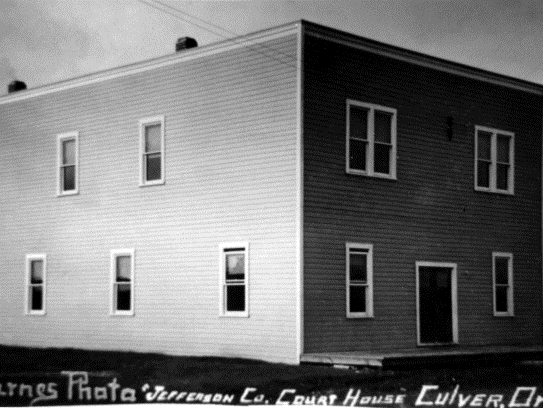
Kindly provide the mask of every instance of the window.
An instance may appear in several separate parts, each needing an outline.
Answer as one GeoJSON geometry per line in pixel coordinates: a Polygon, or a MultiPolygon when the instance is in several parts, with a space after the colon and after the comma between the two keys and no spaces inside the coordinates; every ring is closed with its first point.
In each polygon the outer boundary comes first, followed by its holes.
{"type": "Polygon", "coordinates": [[[111,281],[112,285],[111,310],[112,315],[134,315],[134,249],[127,249],[123,250],[111,250],[111,281]]]}
{"type": "Polygon", "coordinates": [[[77,194],[79,187],[79,136],[78,132],[72,132],[68,133],[60,134],[57,137],[57,151],[58,173],[58,181],[57,194],[58,196],[77,194]]]}
{"type": "Polygon", "coordinates": [[[220,314],[223,316],[249,317],[248,298],[248,285],[249,265],[248,260],[249,252],[248,243],[237,243],[235,244],[222,244],[220,247],[221,260],[220,261],[220,299],[221,303],[220,308],[220,314]]]}
{"type": "Polygon", "coordinates": [[[513,303],[513,256],[509,253],[505,253],[493,252],[493,275],[494,297],[494,316],[514,316],[513,303]]]}
{"type": "Polygon", "coordinates": [[[396,179],[396,121],[397,113],[396,109],[351,100],[347,100],[346,173],[396,179]]]}
{"type": "Polygon", "coordinates": [[[46,310],[45,306],[46,292],[46,254],[31,254],[26,256],[26,291],[25,308],[27,314],[38,315],[45,315],[46,310]]]}
{"type": "Polygon", "coordinates": [[[514,194],[514,133],[479,126],[475,126],[475,190],[508,194],[514,194]]]}
{"type": "Polygon", "coordinates": [[[346,290],[347,296],[347,317],[354,318],[366,318],[373,317],[373,246],[369,244],[346,243],[346,280],[347,286],[346,290]]]}
{"type": "Polygon", "coordinates": [[[165,180],[164,167],[164,116],[158,116],[156,117],[140,120],[140,186],[164,184],[165,180]]]}

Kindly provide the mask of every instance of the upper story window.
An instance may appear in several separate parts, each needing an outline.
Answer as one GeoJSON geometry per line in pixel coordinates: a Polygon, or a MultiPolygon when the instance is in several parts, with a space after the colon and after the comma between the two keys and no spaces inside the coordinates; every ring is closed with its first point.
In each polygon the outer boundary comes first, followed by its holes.
{"type": "Polygon", "coordinates": [[[248,250],[248,243],[238,243],[236,244],[221,244],[220,249],[221,258],[220,267],[221,284],[220,291],[220,314],[223,316],[249,317],[248,298],[248,277],[249,273],[248,250]]]}
{"type": "Polygon", "coordinates": [[[347,100],[347,120],[346,151],[346,173],[396,179],[396,152],[397,148],[396,133],[397,109],[351,100],[347,100]]]}
{"type": "Polygon", "coordinates": [[[364,318],[373,317],[373,246],[370,244],[346,243],[346,281],[347,285],[346,289],[347,301],[347,317],[355,318],[358,317],[364,318]]]}
{"type": "Polygon", "coordinates": [[[26,305],[25,309],[27,314],[33,314],[44,315],[46,311],[45,305],[46,293],[46,254],[28,254],[26,258],[26,305]]]}
{"type": "Polygon", "coordinates": [[[514,133],[480,126],[475,126],[475,190],[480,191],[508,194],[514,194],[514,133]]]}
{"type": "Polygon", "coordinates": [[[159,116],[140,120],[140,186],[164,184],[165,180],[164,167],[164,116],[159,116]]]}
{"type": "Polygon", "coordinates": [[[493,269],[494,303],[494,316],[514,316],[513,301],[513,257],[511,253],[505,253],[493,252],[493,269]]]}
{"type": "Polygon", "coordinates": [[[122,250],[111,250],[111,286],[112,284],[111,311],[111,315],[134,315],[134,249],[126,249],[122,250]]]}
{"type": "Polygon", "coordinates": [[[58,174],[57,196],[77,194],[79,190],[79,132],[71,132],[69,133],[59,134],[57,137],[57,152],[58,174]]]}

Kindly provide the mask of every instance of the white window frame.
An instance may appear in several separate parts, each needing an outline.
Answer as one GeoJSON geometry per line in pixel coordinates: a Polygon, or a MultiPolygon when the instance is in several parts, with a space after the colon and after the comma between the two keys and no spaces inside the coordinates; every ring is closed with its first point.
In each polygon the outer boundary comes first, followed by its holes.
{"type": "Polygon", "coordinates": [[[493,288],[493,308],[494,316],[499,317],[514,317],[514,302],[513,269],[513,253],[497,252],[492,252],[492,266],[493,288]],[[501,284],[499,285],[496,282],[496,258],[508,258],[508,268],[507,303],[507,312],[496,311],[497,306],[496,297],[497,290],[496,292],[497,286],[505,286],[501,284]]]}
{"type": "Polygon", "coordinates": [[[131,249],[117,249],[111,250],[110,267],[110,316],[133,316],[135,313],[134,304],[135,306],[135,251],[132,247],[131,249]],[[131,274],[130,289],[131,293],[130,304],[130,311],[116,310],[116,306],[115,302],[116,296],[116,282],[117,272],[116,268],[117,264],[116,259],[121,256],[130,256],[131,262],[131,274]]]}
{"type": "Polygon", "coordinates": [[[47,258],[46,254],[26,254],[25,273],[25,314],[30,315],[46,315],[47,284],[47,258]],[[43,287],[42,294],[42,310],[32,310],[30,306],[30,287],[36,285],[40,285],[43,287]],[[31,265],[32,261],[43,261],[43,284],[31,284],[31,265]]]}
{"type": "Polygon", "coordinates": [[[236,242],[234,243],[223,243],[219,245],[220,258],[219,263],[220,267],[219,272],[219,289],[220,295],[219,316],[224,317],[242,317],[246,318],[249,317],[249,278],[250,274],[249,265],[249,242],[236,242]],[[238,248],[243,250],[244,257],[245,262],[244,267],[245,275],[244,279],[245,291],[245,311],[228,311],[226,308],[227,297],[226,299],[226,288],[227,284],[225,270],[226,272],[226,254],[233,253],[228,250],[233,250],[238,248]]]}
{"type": "Polygon", "coordinates": [[[79,131],[74,131],[72,132],[63,133],[57,135],[57,196],[66,196],[79,194],[79,131]],[[71,190],[63,190],[63,178],[61,174],[61,171],[64,165],[62,164],[63,148],[63,142],[71,139],[75,141],[75,164],[74,179],[75,189],[71,190]]]}
{"type": "Polygon", "coordinates": [[[367,244],[357,243],[351,242],[347,242],[346,245],[346,314],[347,318],[374,318],[373,307],[373,244],[367,244]],[[366,296],[366,312],[350,312],[350,285],[364,286],[360,284],[350,282],[350,257],[351,253],[357,253],[357,250],[367,254],[367,280],[365,286],[367,287],[366,296]]]}
{"type": "MultiPolygon", "coordinates": [[[[139,121],[140,144],[139,149],[140,173],[140,187],[166,184],[165,183],[165,142],[164,144],[165,136],[165,116],[156,116],[154,117],[144,118],[139,121]],[[156,125],[159,124],[161,128],[161,148],[160,152],[161,156],[161,179],[146,181],[146,162],[145,158],[148,152],[145,152],[145,128],[148,126],[156,125]]],[[[152,152],[157,154],[158,152],[152,152]]]]}
{"type": "Polygon", "coordinates": [[[514,138],[515,134],[512,132],[476,125],[475,127],[474,148],[475,154],[474,159],[474,187],[476,191],[487,192],[510,195],[514,195],[514,175],[515,171],[514,138]],[[491,133],[491,144],[490,148],[491,156],[489,178],[489,187],[478,186],[478,132],[481,131],[491,133]],[[510,137],[509,151],[510,169],[507,190],[499,189],[497,187],[497,178],[496,174],[497,170],[497,134],[510,137]]]}
{"type": "Polygon", "coordinates": [[[348,174],[361,175],[396,180],[397,178],[396,172],[397,162],[397,109],[374,104],[357,101],[358,100],[347,99],[346,104],[346,171],[348,174]],[[350,167],[350,118],[351,106],[356,106],[369,110],[367,125],[368,145],[366,152],[366,170],[354,169],[350,167]],[[392,114],[391,125],[391,142],[392,146],[390,154],[390,173],[380,173],[374,171],[375,146],[374,129],[374,118],[376,110],[386,112],[392,114]]]}

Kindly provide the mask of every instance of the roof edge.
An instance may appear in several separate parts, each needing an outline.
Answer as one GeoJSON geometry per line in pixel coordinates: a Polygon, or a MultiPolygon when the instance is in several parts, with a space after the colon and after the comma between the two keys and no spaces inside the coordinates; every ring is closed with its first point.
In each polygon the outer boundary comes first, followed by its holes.
{"type": "Polygon", "coordinates": [[[40,86],[22,91],[0,95],[0,105],[53,93],[115,78],[127,76],[154,69],[212,55],[243,47],[248,47],[252,45],[272,39],[298,33],[298,28],[301,24],[301,20],[290,23],[265,29],[213,43],[150,59],[91,73],[77,77],[40,86]]]}
{"type": "Polygon", "coordinates": [[[377,54],[450,73],[483,81],[515,89],[540,95],[543,95],[543,85],[517,78],[441,58],[395,46],[340,30],[315,23],[305,20],[299,20],[303,26],[305,34],[326,39],[377,54]]]}

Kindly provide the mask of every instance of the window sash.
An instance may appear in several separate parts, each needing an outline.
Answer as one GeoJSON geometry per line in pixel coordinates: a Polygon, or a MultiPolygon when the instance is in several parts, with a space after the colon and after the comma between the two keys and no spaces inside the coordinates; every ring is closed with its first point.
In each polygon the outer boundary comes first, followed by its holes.
{"type": "Polygon", "coordinates": [[[68,132],[70,133],[60,134],[57,137],[57,165],[58,169],[57,176],[57,196],[78,194],[79,185],[79,132],[68,132]]]}
{"type": "Polygon", "coordinates": [[[476,126],[475,135],[475,190],[508,194],[514,194],[514,133],[480,126],[476,126]],[[481,157],[482,153],[481,141],[482,137],[489,138],[490,145],[484,148],[489,150],[490,157],[481,157]]]}
{"type": "Polygon", "coordinates": [[[492,257],[493,279],[493,294],[494,316],[514,316],[513,282],[513,258],[511,253],[499,253],[495,252],[492,257]],[[506,271],[498,271],[498,261],[506,261],[506,271]],[[503,302],[503,295],[505,295],[505,302],[503,302]],[[506,272],[504,277],[504,272],[506,272]]]}
{"type": "Polygon", "coordinates": [[[346,302],[347,318],[373,318],[373,246],[370,244],[346,243],[346,287],[347,297],[346,302]],[[365,279],[358,278],[352,279],[352,259],[356,256],[365,255],[365,271],[362,275],[365,279]],[[358,294],[363,293],[362,298],[356,299],[352,297],[361,287],[364,291],[358,294]],[[363,301],[363,307],[353,309],[356,305],[360,306],[359,299],[363,301]]]}
{"type": "Polygon", "coordinates": [[[140,186],[144,186],[162,184],[165,182],[165,153],[164,138],[165,128],[164,116],[155,117],[139,120],[140,132],[140,186]]]}
{"type": "Polygon", "coordinates": [[[28,315],[46,315],[46,305],[47,289],[46,285],[47,279],[47,259],[45,254],[30,254],[26,256],[26,273],[25,308],[25,313],[28,315]]]}
{"type": "Polygon", "coordinates": [[[229,317],[249,317],[249,248],[248,243],[235,243],[231,244],[219,244],[220,256],[220,316],[229,317]],[[231,256],[236,256],[240,257],[236,262],[243,262],[240,268],[237,263],[233,266],[228,263],[231,256]],[[243,273],[230,273],[232,268],[242,269],[243,273]]]}
{"type": "MultiPolygon", "coordinates": [[[[347,128],[346,169],[347,173],[394,179],[396,179],[396,126],[397,110],[392,108],[360,102],[353,100],[347,100],[347,128]],[[351,120],[352,114],[355,110],[367,112],[366,127],[366,139],[359,136],[355,129],[350,127],[356,122],[351,120]],[[380,138],[377,137],[376,116],[383,118],[390,117],[390,122],[387,126],[390,134],[380,138]],[[385,156],[385,160],[379,159],[385,156]]],[[[382,122],[378,129],[384,129],[382,122]]]]}
{"type": "Polygon", "coordinates": [[[110,285],[111,289],[110,312],[112,316],[134,316],[135,294],[135,249],[111,250],[111,272],[110,285]]]}

